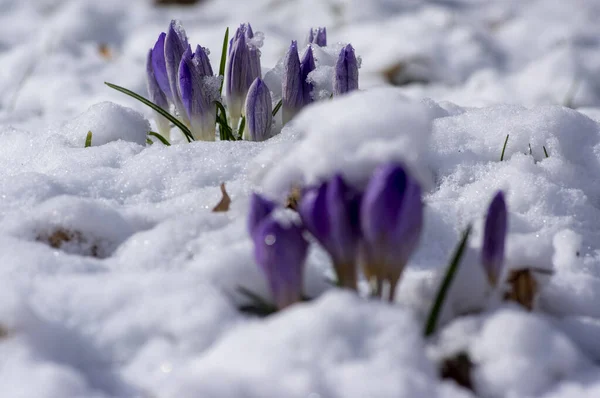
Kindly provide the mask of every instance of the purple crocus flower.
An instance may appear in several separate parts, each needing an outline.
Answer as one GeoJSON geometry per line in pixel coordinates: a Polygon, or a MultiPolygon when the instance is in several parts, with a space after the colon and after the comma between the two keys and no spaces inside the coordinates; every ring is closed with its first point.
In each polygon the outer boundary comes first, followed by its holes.
{"type": "Polygon", "coordinates": [[[395,163],[388,163],[377,168],[370,180],[366,189],[361,206],[360,214],[363,239],[364,273],[368,280],[376,283],[376,292],[379,297],[382,293],[383,281],[387,280],[390,284],[389,299],[393,300],[397,283],[406,264],[418,244],[421,233],[423,218],[423,204],[421,198],[421,189],[417,181],[412,178],[401,164],[395,163]]]}
{"type": "Polygon", "coordinates": [[[302,85],[303,99],[304,106],[314,101],[311,96],[313,88],[313,84],[307,81],[308,74],[313,71],[316,67],[313,54],[312,46],[310,44],[307,48],[302,60],[300,64],[300,73],[302,85]]]}
{"type": "Polygon", "coordinates": [[[349,44],[341,50],[334,71],[333,94],[336,96],[358,89],[358,65],[354,50],[352,46],[349,44]]]}
{"type": "MultiPolygon", "coordinates": [[[[168,111],[169,105],[166,95],[161,89],[156,78],[153,66],[153,50],[149,50],[147,58],[146,71],[148,96],[150,101],[154,102],[155,104],[168,111]]],[[[165,136],[168,140],[170,132],[170,122],[164,117],[156,112],[155,113],[155,118],[160,135],[165,136]]]]}
{"type": "Polygon", "coordinates": [[[351,187],[346,184],[341,175],[337,174],[318,188],[305,192],[300,203],[298,210],[305,226],[331,256],[339,285],[352,289],[357,289],[357,271],[356,266],[358,254],[358,248],[361,235],[360,226],[360,194],[351,187]]]}
{"type": "Polygon", "coordinates": [[[181,59],[179,70],[179,90],[183,107],[190,122],[191,132],[196,140],[215,141],[216,108],[214,102],[207,90],[205,82],[207,68],[205,62],[207,58],[202,48],[198,47],[195,55],[192,55],[191,48],[188,46],[181,59]]]}
{"type": "Polygon", "coordinates": [[[282,110],[283,124],[285,124],[294,117],[297,112],[303,107],[304,101],[304,97],[302,87],[302,80],[300,66],[300,61],[297,48],[297,42],[293,40],[286,54],[284,60],[284,72],[282,84],[282,110]]]}
{"type": "Polygon", "coordinates": [[[185,123],[189,125],[189,120],[179,92],[179,70],[183,54],[189,46],[186,34],[178,21],[172,20],[168,31],[165,37],[164,55],[167,74],[173,102],[181,120],[185,123]]]}
{"type": "Polygon", "coordinates": [[[482,252],[481,250],[481,260],[491,285],[495,287],[501,274],[504,261],[505,241],[507,230],[507,210],[503,192],[499,191],[492,200],[489,206],[485,223],[482,252]]]}
{"type": "Polygon", "coordinates": [[[311,28],[309,32],[308,39],[308,44],[313,43],[321,47],[325,47],[327,44],[327,39],[326,28],[324,27],[319,27],[316,29],[311,28]]]}
{"type": "Polygon", "coordinates": [[[254,35],[249,25],[242,24],[237,30],[236,33],[230,42],[228,53],[228,62],[226,68],[226,83],[225,88],[227,104],[231,120],[233,126],[237,127],[240,118],[244,110],[244,105],[247,93],[250,86],[255,79],[260,76],[260,51],[249,41],[254,35]]]}
{"type": "Polygon", "coordinates": [[[199,71],[202,76],[213,76],[213,70],[209,60],[206,48],[197,45],[196,49],[193,56],[195,61],[199,67],[199,71]]]}
{"type": "Polygon", "coordinates": [[[269,200],[258,194],[253,193],[250,199],[249,214],[247,224],[248,232],[252,235],[260,223],[274,211],[277,206],[273,201],[269,200]]]}
{"type": "Polygon", "coordinates": [[[165,39],[166,35],[163,31],[160,35],[151,53],[151,58],[152,66],[157,83],[165,95],[167,99],[172,102],[172,94],[165,62],[165,39]]]}
{"type": "Polygon", "coordinates": [[[250,87],[248,91],[245,104],[246,124],[246,129],[244,132],[244,139],[254,141],[263,141],[270,138],[271,127],[272,123],[272,101],[269,89],[262,79],[256,78],[250,87]]]}
{"type": "Polygon", "coordinates": [[[254,244],[254,251],[255,259],[265,275],[276,306],[281,309],[302,300],[303,276],[303,270],[308,248],[308,243],[303,236],[303,229],[293,224],[285,226],[269,215],[256,227],[252,236],[254,244]]]}

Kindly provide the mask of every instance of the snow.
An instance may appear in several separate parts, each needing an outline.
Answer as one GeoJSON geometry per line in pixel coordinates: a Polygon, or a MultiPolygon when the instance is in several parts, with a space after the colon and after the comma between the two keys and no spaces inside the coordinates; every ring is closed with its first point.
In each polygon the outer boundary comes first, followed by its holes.
{"type": "Polygon", "coordinates": [[[147,0],[119,1],[0,1],[0,93],[0,386],[5,397],[286,397],[319,398],[378,397],[596,397],[600,392],[600,247],[600,114],[598,2],[592,1],[389,1],[206,1],[191,7],[157,7],[147,0]],[[355,187],[363,187],[375,167],[386,160],[402,161],[425,187],[425,224],[420,247],[406,268],[393,305],[331,288],[329,257],[312,243],[305,271],[306,294],[314,299],[263,319],[241,314],[236,307],[246,300],[237,290],[241,286],[269,299],[268,288],[254,260],[246,226],[249,195],[256,191],[282,202],[294,185],[313,185],[340,171],[355,187]],[[263,74],[276,102],[280,97],[281,59],[293,39],[302,44],[310,27],[327,26],[329,47],[314,49],[318,68],[311,74],[320,101],[307,107],[287,127],[276,117],[278,135],[264,142],[188,142],[173,128],[170,146],[146,144],[146,132],[155,128],[152,110],[104,85],[105,80],[145,94],[144,69],[147,51],[172,19],[181,19],[191,43],[210,48],[213,68],[217,70],[224,29],[248,22],[265,37],[261,48],[263,74]],[[479,262],[484,216],[490,200],[499,188],[505,191],[510,214],[505,273],[527,267],[549,272],[534,273],[539,292],[533,312],[502,300],[502,291],[491,291],[479,262]],[[442,310],[438,332],[424,339],[423,325],[461,232],[472,222],[474,229],[464,258],[442,310]],[[351,42],[361,60],[360,91],[329,100],[332,67],[341,46],[351,42]],[[471,361],[473,392],[437,374],[441,363],[463,352],[471,361]],[[223,182],[233,202],[228,213],[211,212],[220,199],[223,182]],[[92,147],[84,148],[87,131],[92,131],[92,147]],[[499,157],[509,134],[503,162],[499,157]]]}

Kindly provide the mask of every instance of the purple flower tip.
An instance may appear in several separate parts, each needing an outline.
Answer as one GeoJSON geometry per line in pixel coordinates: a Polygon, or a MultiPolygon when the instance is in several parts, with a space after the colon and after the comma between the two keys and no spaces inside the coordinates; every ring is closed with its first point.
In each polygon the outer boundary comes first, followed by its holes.
{"type": "Polygon", "coordinates": [[[254,141],[264,141],[270,137],[272,121],[272,101],[270,91],[262,79],[256,78],[248,90],[245,106],[246,122],[246,129],[244,133],[246,139],[254,141]]]}
{"type": "Polygon", "coordinates": [[[160,88],[168,99],[172,102],[172,94],[170,86],[166,67],[165,58],[165,41],[166,33],[162,32],[159,36],[158,40],[152,50],[151,55],[151,59],[153,71],[157,82],[160,88]]]}
{"type": "Polygon", "coordinates": [[[327,45],[327,41],[326,28],[324,27],[320,27],[316,29],[311,28],[309,32],[308,39],[308,43],[313,43],[321,47],[325,47],[327,45]]]}
{"type": "Polygon", "coordinates": [[[358,89],[358,64],[353,47],[349,44],[341,50],[335,67],[334,74],[334,81],[333,88],[335,96],[343,94],[358,89]]]}
{"type": "Polygon", "coordinates": [[[284,124],[291,120],[296,113],[302,108],[304,101],[304,97],[302,87],[302,81],[300,67],[300,61],[296,41],[292,41],[291,45],[284,58],[284,71],[282,85],[282,97],[283,119],[284,124]]]}
{"type": "Polygon", "coordinates": [[[492,286],[496,285],[501,274],[504,261],[505,241],[507,230],[508,218],[506,205],[503,192],[499,191],[494,197],[489,206],[486,218],[484,232],[483,245],[481,255],[481,260],[490,282],[492,286]]]}
{"type": "Polygon", "coordinates": [[[402,165],[397,163],[387,163],[376,169],[367,186],[361,207],[361,225],[363,233],[363,244],[365,261],[364,272],[368,279],[377,281],[377,293],[381,295],[382,282],[387,279],[390,284],[390,299],[393,299],[394,289],[406,263],[418,245],[421,233],[423,218],[423,206],[421,198],[421,188],[417,181],[410,176],[402,165]]]}
{"type": "Polygon", "coordinates": [[[282,309],[302,299],[303,273],[304,264],[307,253],[308,243],[303,236],[302,228],[295,225],[284,226],[272,217],[268,216],[255,228],[253,236],[255,260],[264,273],[277,308],[282,309]]]}
{"type": "Polygon", "coordinates": [[[313,71],[316,67],[313,54],[312,46],[309,45],[307,48],[302,60],[300,64],[300,72],[302,85],[303,99],[303,104],[306,105],[314,101],[311,95],[313,88],[313,84],[307,81],[309,73],[313,71]]]}
{"type": "Polygon", "coordinates": [[[248,219],[247,224],[248,232],[252,235],[256,229],[259,224],[275,210],[276,206],[275,202],[269,200],[258,194],[253,193],[250,199],[250,206],[248,219]]]}

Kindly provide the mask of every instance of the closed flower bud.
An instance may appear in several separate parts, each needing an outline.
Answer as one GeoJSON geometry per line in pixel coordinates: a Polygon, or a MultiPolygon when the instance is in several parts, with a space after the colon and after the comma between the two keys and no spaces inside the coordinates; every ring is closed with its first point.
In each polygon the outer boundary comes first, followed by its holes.
{"type": "Polygon", "coordinates": [[[481,255],[482,264],[487,274],[489,282],[492,286],[496,286],[503,268],[505,247],[505,240],[507,232],[507,209],[503,193],[500,191],[495,196],[489,206],[486,218],[484,231],[483,244],[481,255]]]}
{"type": "Polygon", "coordinates": [[[160,88],[165,95],[168,101],[173,102],[171,89],[167,72],[165,60],[165,39],[166,35],[163,31],[160,35],[151,53],[151,60],[155,78],[160,88]]]}
{"type": "Polygon", "coordinates": [[[244,139],[254,141],[263,141],[270,138],[272,119],[272,102],[269,89],[265,83],[260,78],[256,78],[248,90],[245,104],[246,124],[244,135],[244,139]]]}
{"type": "Polygon", "coordinates": [[[166,35],[165,40],[164,55],[167,74],[175,108],[183,122],[189,125],[189,120],[184,107],[179,90],[179,69],[183,54],[189,46],[185,32],[178,22],[173,20],[166,35]]]}
{"type": "Polygon", "coordinates": [[[333,94],[336,96],[358,89],[358,64],[353,47],[349,44],[341,50],[335,66],[334,73],[333,94]]]}
{"type": "Polygon", "coordinates": [[[309,73],[313,71],[316,67],[313,54],[312,46],[309,45],[307,48],[302,60],[300,64],[300,72],[302,84],[303,100],[304,105],[310,104],[313,100],[311,95],[313,88],[313,84],[308,82],[307,79],[309,73]]]}
{"type": "Polygon", "coordinates": [[[282,309],[302,300],[303,286],[303,271],[308,247],[308,243],[303,236],[302,228],[293,224],[285,226],[270,216],[260,222],[254,231],[253,236],[255,260],[265,274],[272,296],[277,307],[282,309]]]}
{"type": "MultiPolygon", "coordinates": [[[[159,86],[155,74],[152,61],[153,55],[153,50],[149,50],[146,67],[147,87],[149,100],[167,111],[169,110],[169,105],[166,96],[159,86]]],[[[155,112],[155,120],[160,134],[164,136],[168,139],[170,132],[170,122],[163,116],[155,112]]]]}
{"type": "Polygon", "coordinates": [[[357,271],[356,266],[357,262],[359,242],[361,237],[360,224],[360,194],[345,183],[341,175],[336,175],[329,181],[324,183],[318,188],[309,190],[303,194],[298,210],[305,226],[331,256],[339,285],[352,289],[357,289],[357,271]]]}
{"type": "Polygon", "coordinates": [[[376,283],[376,292],[381,297],[383,281],[388,281],[390,286],[389,299],[393,300],[397,283],[405,266],[418,244],[420,238],[423,220],[423,204],[421,198],[421,189],[418,183],[407,173],[402,165],[394,163],[390,163],[381,166],[375,171],[368,184],[362,201],[360,214],[363,239],[364,273],[368,280],[376,283]]]}
{"type": "MultiPolygon", "coordinates": [[[[205,66],[201,55],[197,57],[192,55],[191,49],[189,46],[182,58],[179,69],[179,90],[183,107],[186,114],[190,121],[191,132],[196,140],[215,141],[216,110],[214,101],[208,91],[205,82],[207,76],[203,74],[205,66]]],[[[200,52],[203,52],[200,47],[200,52]]]]}
{"type": "Polygon", "coordinates": [[[300,63],[296,41],[292,41],[290,47],[285,56],[283,65],[284,67],[284,71],[282,85],[282,101],[283,123],[285,124],[292,119],[299,110],[303,107],[304,101],[302,86],[302,80],[300,68],[300,63]]]}

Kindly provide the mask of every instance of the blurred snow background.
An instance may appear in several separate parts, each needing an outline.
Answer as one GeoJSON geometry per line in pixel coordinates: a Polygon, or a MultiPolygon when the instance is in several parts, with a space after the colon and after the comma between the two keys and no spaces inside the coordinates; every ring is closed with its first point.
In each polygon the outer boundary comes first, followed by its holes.
{"type": "MultiPolygon", "coordinates": [[[[600,85],[600,3],[595,1],[359,0],[209,0],[187,7],[156,7],[150,0],[1,0],[0,5],[0,365],[0,386],[4,397],[300,397],[305,398],[470,397],[597,397],[600,389],[600,217],[600,85]],[[343,292],[330,292],[313,303],[300,305],[266,320],[248,318],[235,311],[234,291],[239,284],[266,296],[268,291],[253,261],[245,226],[248,195],[254,189],[281,200],[293,183],[313,183],[340,169],[357,185],[362,185],[372,169],[384,159],[403,159],[426,187],[426,224],[421,247],[402,278],[396,306],[362,300],[343,292]],[[145,146],[143,137],[152,113],[141,104],[104,86],[104,80],[145,93],[145,54],[172,18],[181,19],[192,42],[210,48],[213,66],[218,64],[223,31],[245,21],[266,35],[261,57],[264,70],[276,65],[292,39],[303,41],[310,27],[327,26],[330,43],[351,42],[362,59],[360,86],[366,92],[307,108],[282,134],[264,143],[227,142],[145,146]],[[530,314],[510,304],[482,314],[452,318],[475,309],[488,298],[476,257],[485,208],[497,188],[506,190],[510,212],[507,260],[510,268],[529,266],[555,270],[543,283],[537,311],[530,314]],[[422,323],[459,233],[470,221],[475,223],[472,245],[443,313],[444,329],[431,341],[421,339],[422,323]],[[473,360],[473,392],[438,378],[438,363],[463,351],[473,360]],[[210,213],[220,198],[219,183],[225,182],[233,203],[228,213],[210,213]],[[93,148],[82,148],[88,130],[94,131],[93,148]],[[507,133],[509,139],[504,163],[498,160],[507,133]]],[[[316,295],[326,287],[324,276],[330,272],[327,256],[315,246],[311,252],[306,276],[308,293],[316,295]]]]}

